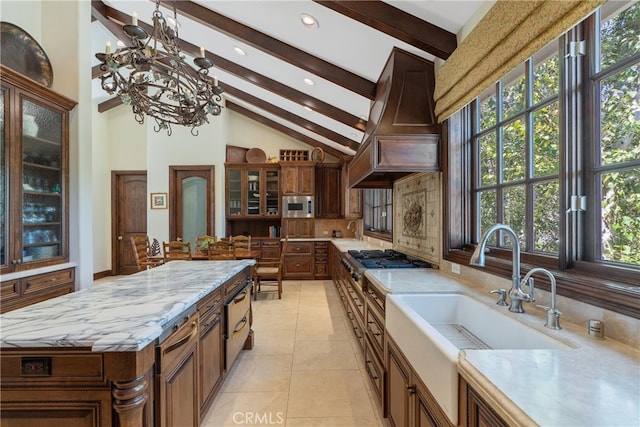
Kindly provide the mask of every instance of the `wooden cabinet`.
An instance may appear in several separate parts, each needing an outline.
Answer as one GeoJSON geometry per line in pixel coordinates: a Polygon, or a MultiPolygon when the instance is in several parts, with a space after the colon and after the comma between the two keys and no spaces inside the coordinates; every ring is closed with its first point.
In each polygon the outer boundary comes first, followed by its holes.
{"type": "Polygon", "coordinates": [[[348,163],[345,163],[342,168],[341,178],[342,182],[342,192],[340,193],[343,200],[343,205],[344,211],[343,216],[347,219],[361,219],[363,216],[363,211],[362,190],[358,188],[347,188],[348,180],[348,163]]]}
{"type": "Polygon", "coordinates": [[[283,196],[290,195],[298,195],[313,196],[315,193],[315,162],[280,162],[281,174],[282,178],[281,185],[281,193],[283,196]]]}
{"type": "Polygon", "coordinates": [[[47,273],[35,275],[13,280],[9,280],[2,282],[1,286],[0,297],[2,302],[0,306],[0,313],[6,312],[30,305],[42,301],[62,295],[73,292],[75,288],[75,268],[68,268],[47,273]]]}
{"type": "MultiPolygon", "coordinates": [[[[68,261],[68,165],[69,113],[76,103],[5,67],[1,67],[0,120],[0,273],[5,274],[21,272],[62,263],[68,261]]],[[[28,294],[37,291],[25,287],[19,282],[15,292],[9,292],[10,299],[24,299],[22,306],[33,303],[28,294]]],[[[2,305],[4,310],[6,290],[14,285],[3,283],[2,305]]],[[[38,291],[41,297],[49,285],[41,282],[38,291]]],[[[21,279],[27,275],[3,277],[7,280],[21,279]]],[[[51,290],[50,297],[57,293],[51,290]]]]}
{"type": "Polygon", "coordinates": [[[282,220],[282,235],[291,238],[313,238],[315,235],[314,223],[314,219],[310,218],[290,218],[282,220]]]}
{"type": "Polygon", "coordinates": [[[286,246],[285,250],[284,271],[283,270],[284,279],[288,280],[293,279],[312,280],[314,277],[314,242],[310,241],[292,241],[290,240],[286,246]]]}
{"type": "Polygon", "coordinates": [[[395,343],[391,337],[387,336],[385,360],[387,375],[387,382],[385,392],[387,415],[390,424],[395,427],[423,427],[427,426],[438,427],[453,427],[446,416],[430,393],[428,389],[420,379],[395,343]]]}
{"type": "Polygon", "coordinates": [[[196,312],[168,339],[156,347],[156,387],[157,412],[156,424],[162,427],[185,426],[199,427],[200,418],[198,346],[198,313],[196,312]]]}
{"type": "Polygon", "coordinates": [[[330,264],[331,260],[329,256],[329,241],[316,241],[314,247],[314,251],[315,255],[314,260],[314,278],[317,280],[330,279],[331,275],[330,264]]]}
{"type": "Polygon", "coordinates": [[[346,191],[342,186],[342,167],[338,164],[320,164],[316,168],[315,186],[316,184],[315,199],[316,218],[340,218],[343,214],[343,199],[342,194],[346,191]]]}
{"type": "Polygon", "coordinates": [[[478,392],[461,377],[459,383],[460,397],[461,418],[459,421],[461,425],[472,427],[507,427],[508,425],[491,407],[478,393],[478,392]]]}
{"type": "Polygon", "coordinates": [[[220,288],[198,302],[198,312],[200,317],[199,342],[199,375],[200,413],[201,419],[206,414],[222,384],[224,377],[224,343],[223,330],[224,330],[222,297],[220,288]]]}
{"type": "Polygon", "coordinates": [[[242,218],[267,218],[276,219],[281,217],[280,200],[280,171],[278,165],[256,164],[226,164],[226,213],[227,219],[242,218]]]}

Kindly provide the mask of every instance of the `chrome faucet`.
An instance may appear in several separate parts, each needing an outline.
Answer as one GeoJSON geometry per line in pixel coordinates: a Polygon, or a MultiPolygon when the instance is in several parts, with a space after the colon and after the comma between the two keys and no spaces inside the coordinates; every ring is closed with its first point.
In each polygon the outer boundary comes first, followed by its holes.
{"type": "Polygon", "coordinates": [[[549,278],[551,285],[551,307],[546,306],[538,305],[538,307],[545,309],[547,317],[546,322],[544,326],[550,329],[555,329],[557,330],[562,329],[559,324],[559,318],[562,313],[556,309],[556,280],[553,274],[547,270],[543,268],[533,268],[527,273],[523,279],[523,283],[527,281],[537,272],[546,274],[549,278]]]}
{"type": "Polygon", "coordinates": [[[498,223],[490,227],[483,235],[470,260],[470,265],[485,267],[485,250],[488,239],[490,235],[499,230],[506,231],[511,238],[513,244],[512,253],[512,285],[508,293],[510,301],[509,311],[519,313],[524,313],[522,302],[530,302],[535,301],[534,296],[534,285],[532,280],[520,281],[520,243],[518,238],[514,231],[507,225],[498,223]],[[529,288],[529,293],[525,293],[522,288],[523,284],[528,284],[529,288]]]}

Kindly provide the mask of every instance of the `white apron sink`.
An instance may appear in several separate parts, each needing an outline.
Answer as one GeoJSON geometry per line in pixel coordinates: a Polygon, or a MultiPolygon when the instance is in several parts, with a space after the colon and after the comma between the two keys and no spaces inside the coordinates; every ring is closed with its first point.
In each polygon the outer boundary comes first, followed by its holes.
{"type": "Polygon", "coordinates": [[[538,349],[569,349],[570,347],[514,319],[515,315],[502,306],[504,312],[492,308],[483,303],[463,294],[449,293],[445,294],[391,294],[387,295],[386,316],[386,328],[415,370],[454,425],[458,423],[458,386],[457,365],[458,355],[461,350],[538,349]]]}

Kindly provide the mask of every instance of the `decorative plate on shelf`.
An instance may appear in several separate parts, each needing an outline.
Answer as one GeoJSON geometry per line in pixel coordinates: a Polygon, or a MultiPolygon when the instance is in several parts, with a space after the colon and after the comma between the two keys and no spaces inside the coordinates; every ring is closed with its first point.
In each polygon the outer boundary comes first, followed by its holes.
{"type": "Polygon", "coordinates": [[[46,54],[38,42],[34,39],[25,31],[19,27],[8,22],[0,22],[0,63],[5,66],[12,69],[21,74],[36,81],[44,86],[51,87],[53,80],[53,71],[49,60],[46,54]]]}
{"type": "Polygon", "coordinates": [[[247,151],[246,155],[246,159],[248,163],[265,163],[267,158],[265,153],[262,149],[258,148],[252,148],[247,151]]]}

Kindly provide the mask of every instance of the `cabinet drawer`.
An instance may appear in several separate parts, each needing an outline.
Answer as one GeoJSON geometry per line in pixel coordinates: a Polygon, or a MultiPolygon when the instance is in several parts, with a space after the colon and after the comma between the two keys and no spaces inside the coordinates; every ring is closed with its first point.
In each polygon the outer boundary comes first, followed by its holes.
{"type": "Polygon", "coordinates": [[[371,343],[367,336],[365,340],[364,356],[365,370],[374,387],[378,398],[378,402],[382,407],[382,401],[384,386],[384,368],[380,360],[372,349],[371,343]]]}
{"type": "Polygon", "coordinates": [[[61,379],[65,381],[101,381],[103,377],[103,360],[101,354],[64,354],[37,353],[26,355],[17,356],[11,355],[3,355],[1,360],[0,373],[4,381],[50,381],[56,379],[61,379]]]}
{"type": "Polygon", "coordinates": [[[313,263],[310,258],[298,257],[292,257],[288,259],[285,258],[285,273],[302,274],[309,274],[313,272],[313,263]]]}
{"type": "Polygon", "coordinates": [[[2,282],[0,286],[0,297],[4,303],[6,299],[14,297],[18,297],[20,294],[19,284],[20,284],[19,280],[9,280],[11,281],[2,282]]]}
{"type": "Polygon", "coordinates": [[[222,303],[222,298],[221,291],[218,289],[200,300],[197,304],[197,308],[201,315],[216,307],[222,303]]]}
{"type": "Polygon", "coordinates": [[[196,312],[174,333],[162,343],[156,347],[156,371],[159,373],[166,373],[171,366],[188,350],[195,346],[199,336],[198,332],[199,318],[199,314],[196,312]]]}
{"type": "Polygon", "coordinates": [[[374,312],[371,307],[367,303],[366,320],[366,326],[367,333],[370,337],[377,353],[380,358],[382,357],[384,346],[384,323],[374,312]]]}
{"type": "Polygon", "coordinates": [[[288,254],[307,255],[311,255],[313,252],[313,242],[295,242],[289,241],[286,247],[286,252],[284,252],[288,254]]]}
{"type": "Polygon", "coordinates": [[[225,284],[225,299],[229,299],[229,297],[236,294],[242,287],[246,285],[248,277],[248,273],[249,267],[243,271],[239,273],[230,280],[225,284]]]}
{"type": "Polygon", "coordinates": [[[24,294],[27,294],[40,291],[58,285],[68,283],[74,281],[74,269],[67,269],[34,276],[23,279],[24,285],[24,294]]]}

